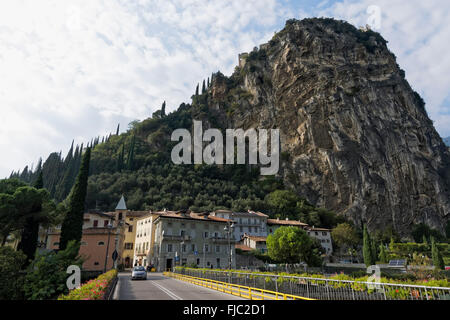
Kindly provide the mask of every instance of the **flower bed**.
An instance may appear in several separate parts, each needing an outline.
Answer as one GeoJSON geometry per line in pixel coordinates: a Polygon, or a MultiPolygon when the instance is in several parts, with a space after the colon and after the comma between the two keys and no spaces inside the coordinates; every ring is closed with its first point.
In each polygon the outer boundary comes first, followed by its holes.
{"type": "Polygon", "coordinates": [[[79,288],[72,290],[66,295],[60,296],[57,300],[102,300],[106,298],[105,295],[108,291],[109,286],[113,283],[113,281],[117,276],[117,270],[113,269],[101,275],[95,279],[91,280],[84,284],[79,288]]]}
{"type": "MultiPolygon", "coordinates": [[[[369,275],[361,277],[352,277],[348,275],[342,274],[335,274],[331,276],[327,277],[321,274],[310,274],[306,273],[300,274],[295,273],[275,272],[257,272],[246,270],[234,270],[233,268],[232,272],[235,273],[260,274],[271,276],[279,276],[280,278],[285,277],[293,276],[311,278],[331,279],[338,280],[347,280],[364,282],[368,281],[369,275]]],[[[446,287],[450,287],[450,282],[446,279],[436,280],[438,279],[422,280],[415,280],[417,281],[410,280],[408,281],[392,279],[384,277],[381,277],[380,282],[384,283],[395,284],[401,284],[418,285],[425,286],[446,287]]],[[[206,272],[225,272],[229,270],[219,269],[197,268],[193,268],[179,267],[178,266],[174,269],[181,271],[184,269],[189,270],[205,273],[206,272]]]]}

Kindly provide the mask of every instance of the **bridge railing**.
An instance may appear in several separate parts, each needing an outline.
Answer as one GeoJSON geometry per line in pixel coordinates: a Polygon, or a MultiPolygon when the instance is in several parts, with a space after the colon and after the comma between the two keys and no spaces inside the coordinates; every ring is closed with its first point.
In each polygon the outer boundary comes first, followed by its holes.
{"type": "Polygon", "coordinates": [[[450,288],[446,287],[436,287],[416,285],[385,283],[330,279],[307,277],[251,273],[210,270],[199,270],[188,268],[180,269],[176,268],[175,272],[181,274],[193,277],[206,279],[266,290],[314,299],[325,300],[450,300],[450,288]]]}

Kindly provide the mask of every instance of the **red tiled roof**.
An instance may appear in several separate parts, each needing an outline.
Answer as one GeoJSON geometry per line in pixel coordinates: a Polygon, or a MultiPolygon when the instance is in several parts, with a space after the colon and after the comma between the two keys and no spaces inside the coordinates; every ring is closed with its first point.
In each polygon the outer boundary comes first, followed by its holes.
{"type": "Polygon", "coordinates": [[[256,236],[248,235],[243,236],[246,237],[257,242],[265,242],[267,238],[266,237],[256,236]]]}
{"type": "Polygon", "coordinates": [[[245,251],[250,251],[254,250],[252,248],[242,244],[235,244],[235,249],[239,249],[245,251]]]}
{"type": "Polygon", "coordinates": [[[256,212],[251,210],[248,210],[249,213],[252,213],[257,215],[260,216],[264,217],[268,217],[269,216],[261,212],[257,211],[256,212]]]}
{"type": "Polygon", "coordinates": [[[231,223],[231,220],[214,216],[191,212],[189,214],[185,214],[173,211],[166,211],[164,212],[158,212],[160,218],[165,217],[175,218],[180,219],[199,220],[206,221],[229,222],[230,221],[231,223]]]}
{"type": "Polygon", "coordinates": [[[289,220],[267,219],[267,224],[283,225],[287,225],[304,226],[308,226],[307,224],[296,220],[289,220]]]}
{"type": "Polygon", "coordinates": [[[328,232],[332,230],[324,228],[308,227],[307,230],[314,231],[326,231],[328,232]]]}

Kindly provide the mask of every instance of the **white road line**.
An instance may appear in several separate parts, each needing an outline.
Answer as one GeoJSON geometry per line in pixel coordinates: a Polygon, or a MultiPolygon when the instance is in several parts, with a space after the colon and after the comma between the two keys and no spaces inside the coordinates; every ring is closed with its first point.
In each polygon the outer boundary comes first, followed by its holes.
{"type": "Polygon", "coordinates": [[[152,282],[152,283],[164,292],[169,295],[172,299],[177,300],[183,300],[183,299],[172,292],[166,288],[161,285],[156,283],[157,282],[152,282]]]}

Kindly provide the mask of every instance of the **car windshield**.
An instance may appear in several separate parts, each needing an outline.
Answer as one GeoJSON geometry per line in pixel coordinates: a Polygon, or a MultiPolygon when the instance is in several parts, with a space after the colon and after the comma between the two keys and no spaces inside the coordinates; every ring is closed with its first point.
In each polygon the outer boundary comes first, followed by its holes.
{"type": "Polygon", "coordinates": [[[135,267],[134,270],[135,271],[145,271],[145,268],[142,266],[137,266],[139,267],[135,267]]]}

